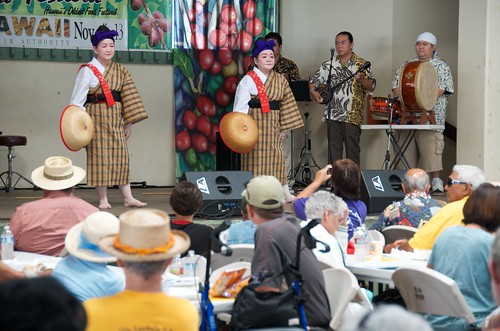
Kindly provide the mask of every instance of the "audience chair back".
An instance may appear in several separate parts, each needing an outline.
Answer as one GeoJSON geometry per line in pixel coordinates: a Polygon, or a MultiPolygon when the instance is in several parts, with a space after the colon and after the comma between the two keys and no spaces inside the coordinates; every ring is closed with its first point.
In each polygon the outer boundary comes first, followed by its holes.
{"type": "Polygon", "coordinates": [[[392,243],[397,240],[402,239],[411,239],[413,236],[417,231],[417,229],[413,227],[401,225],[393,225],[391,226],[385,227],[382,231],[386,243],[392,243]]]}
{"type": "Polygon", "coordinates": [[[254,253],[254,244],[236,244],[234,245],[230,245],[232,252],[231,256],[227,256],[217,253],[212,253],[211,260],[211,265],[210,263],[211,270],[215,270],[221,267],[230,263],[237,262],[247,262],[251,263],[254,253]]]}
{"type": "MultiPolygon", "coordinates": [[[[196,260],[196,264],[195,277],[198,277],[199,281],[203,283],[205,280],[206,268],[207,260],[204,256],[195,254],[194,257],[196,260]]],[[[186,261],[190,257],[186,256],[180,259],[185,266],[186,261]]]]}
{"type": "Polygon", "coordinates": [[[425,313],[455,317],[459,317],[465,319],[469,324],[474,325],[476,321],[475,317],[454,280],[430,268],[413,266],[402,266],[395,271],[392,277],[393,282],[400,292],[409,310],[420,313],[425,313]]]}
{"type": "Polygon", "coordinates": [[[385,239],[384,235],[380,232],[376,230],[369,230],[368,233],[370,243],[372,241],[380,241],[382,242],[382,246],[385,246],[385,239]]]}
{"type": "Polygon", "coordinates": [[[217,281],[224,271],[238,269],[243,268],[247,269],[242,278],[249,276],[251,273],[251,263],[249,262],[243,261],[239,261],[237,262],[230,263],[212,271],[209,279],[210,281],[210,286],[211,286],[217,281]]]}

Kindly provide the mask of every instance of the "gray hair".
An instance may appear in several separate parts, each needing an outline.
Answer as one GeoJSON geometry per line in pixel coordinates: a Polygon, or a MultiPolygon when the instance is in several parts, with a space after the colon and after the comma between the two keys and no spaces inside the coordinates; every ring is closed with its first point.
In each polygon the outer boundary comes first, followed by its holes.
{"type": "Polygon", "coordinates": [[[311,195],[308,199],[305,204],[305,213],[308,219],[322,218],[324,212],[328,209],[330,209],[334,217],[343,217],[346,209],[348,208],[345,202],[334,194],[330,192],[324,191],[317,191],[311,195]]]}
{"type": "Polygon", "coordinates": [[[404,176],[403,179],[403,184],[405,185],[406,189],[408,192],[413,191],[420,191],[425,192],[430,183],[429,175],[425,172],[424,171],[418,172],[412,175],[409,175],[409,171],[407,171],[404,176]]]}
{"type": "Polygon", "coordinates": [[[161,274],[165,271],[165,267],[168,260],[162,260],[160,261],[137,261],[139,262],[131,261],[123,261],[125,267],[135,274],[142,276],[146,280],[152,276],[157,274],[161,274]]]}
{"type": "Polygon", "coordinates": [[[348,321],[346,323],[345,327],[341,327],[340,331],[398,331],[402,330],[411,331],[432,331],[432,328],[428,322],[421,315],[406,310],[400,306],[387,304],[378,306],[372,311],[358,317],[355,317],[348,321]]]}
{"type": "Polygon", "coordinates": [[[453,172],[456,172],[457,176],[457,180],[465,182],[471,184],[471,190],[474,190],[486,181],[483,171],[478,167],[470,165],[455,165],[453,168],[453,172]]]}

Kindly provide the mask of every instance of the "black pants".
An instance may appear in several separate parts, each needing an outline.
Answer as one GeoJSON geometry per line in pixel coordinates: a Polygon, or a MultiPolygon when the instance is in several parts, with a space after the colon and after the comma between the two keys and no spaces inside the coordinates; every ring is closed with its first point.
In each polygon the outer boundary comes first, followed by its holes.
{"type": "Polygon", "coordinates": [[[345,144],[345,157],[354,161],[359,167],[360,163],[360,145],[359,145],[361,133],[361,128],[355,125],[348,123],[330,120],[326,120],[329,127],[329,135],[331,159],[332,163],[337,160],[343,158],[344,146],[345,144]]]}

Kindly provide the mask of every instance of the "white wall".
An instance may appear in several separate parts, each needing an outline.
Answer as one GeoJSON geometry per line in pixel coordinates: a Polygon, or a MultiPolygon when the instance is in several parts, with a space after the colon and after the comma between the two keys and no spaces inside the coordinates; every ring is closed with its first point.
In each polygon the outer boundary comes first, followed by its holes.
{"type": "MultiPolygon", "coordinates": [[[[283,54],[297,62],[303,78],[308,78],[324,60],[329,58],[336,33],[346,29],[353,33],[356,53],[370,61],[377,80],[377,86],[374,95],[386,97],[390,92],[392,75],[399,63],[414,54],[415,37],[424,30],[430,30],[437,35],[440,55],[447,60],[455,74],[457,59],[458,0],[376,0],[353,0],[349,1],[329,0],[282,0],[281,5],[280,31],[284,40],[283,54]]],[[[46,157],[58,154],[70,156],[76,164],[85,167],[85,151],[74,153],[65,149],[59,137],[58,122],[60,113],[69,101],[78,64],[64,63],[12,61],[0,61],[0,130],[9,135],[27,135],[29,145],[16,148],[14,164],[16,170],[28,176],[34,168],[42,164],[46,157]]],[[[175,156],[173,142],[173,71],[171,66],[161,65],[127,65],[141,94],[150,118],[134,126],[129,148],[131,156],[131,181],[145,181],[151,185],[175,185],[175,156]]],[[[362,144],[361,165],[364,169],[380,169],[384,158],[387,139],[383,132],[362,132],[362,144]]],[[[308,105],[311,121],[310,125],[313,155],[320,166],[326,165],[327,159],[326,127],[322,121],[323,106],[312,103],[308,105]]],[[[448,120],[454,124],[456,120],[456,97],[451,97],[448,120]]],[[[303,145],[303,130],[295,130],[296,158],[303,145]]],[[[0,170],[6,169],[6,148],[0,146],[0,170]]],[[[447,144],[447,150],[451,147],[450,158],[455,156],[454,144],[447,144]]],[[[298,105],[302,112],[306,111],[306,104],[302,102],[298,105]]]]}

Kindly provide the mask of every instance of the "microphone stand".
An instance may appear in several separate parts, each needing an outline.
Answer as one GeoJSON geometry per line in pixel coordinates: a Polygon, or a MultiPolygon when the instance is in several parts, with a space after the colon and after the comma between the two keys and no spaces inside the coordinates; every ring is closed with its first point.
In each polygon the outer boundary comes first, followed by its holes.
{"type": "Polygon", "coordinates": [[[389,128],[387,132],[388,138],[386,149],[386,152],[382,168],[385,170],[390,170],[390,150],[391,140],[393,136],[392,124],[393,122],[393,106],[394,102],[398,99],[398,96],[395,96],[395,97],[391,99],[389,94],[388,96],[389,104],[389,128]]]}
{"type": "MultiPolygon", "coordinates": [[[[330,133],[331,110],[327,108],[327,137],[328,157],[327,155],[328,164],[332,164],[331,148],[330,133]]],[[[332,97],[331,96],[330,100],[326,106],[328,108],[329,103],[330,103],[333,98],[333,88],[330,87],[331,83],[331,75],[333,64],[332,66],[334,56],[334,52],[335,51],[331,50],[330,65],[328,77],[327,82],[327,87],[332,97]]]]}

